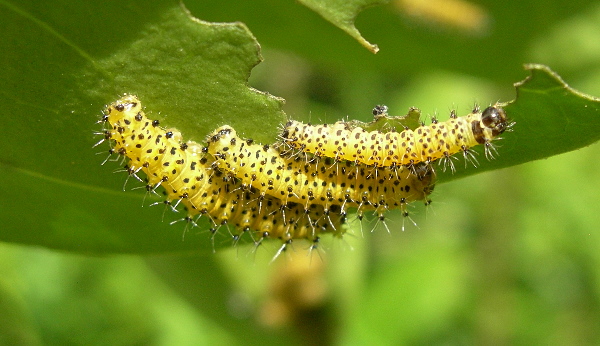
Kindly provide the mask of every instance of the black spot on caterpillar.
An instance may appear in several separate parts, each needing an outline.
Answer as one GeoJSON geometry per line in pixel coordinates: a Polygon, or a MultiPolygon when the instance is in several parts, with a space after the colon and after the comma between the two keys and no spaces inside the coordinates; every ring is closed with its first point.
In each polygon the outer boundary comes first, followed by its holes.
{"type": "Polygon", "coordinates": [[[270,196],[263,197],[256,189],[243,189],[241,183],[216,169],[211,155],[206,155],[206,148],[195,142],[183,142],[179,131],[174,129],[166,130],[160,127],[158,121],[148,119],[142,110],[141,102],[136,96],[126,95],[107,107],[101,121],[108,124],[108,129],[101,133],[104,138],[99,144],[107,139],[111,144],[110,154],[117,153],[127,161],[126,168],[129,174],[141,180],[138,176],[140,171],[146,174],[148,190],[153,192],[160,186],[164,187],[168,201],[174,201],[174,205],[183,204],[187,210],[186,220],[195,225],[198,218],[206,215],[212,224],[212,230],[216,231],[221,225],[231,225],[236,228],[229,231],[236,242],[243,234],[250,234],[257,245],[265,238],[277,238],[283,240],[283,245],[278,254],[294,239],[307,239],[316,245],[322,233],[332,233],[340,238],[345,231],[345,218],[336,207],[326,211],[323,206],[316,204],[307,205],[284,201],[270,196]]]}
{"type": "Polygon", "coordinates": [[[308,208],[312,204],[322,205],[327,212],[332,206],[340,206],[343,214],[348,207],[356,207],[360,218],[364,210],[374,210],[382,221],[387,209],[399,209],[408,217],[407,204],[419,200],[428,201],[427,197],[432,192],[434,184],[433,172],[423,165],[413,170],[402,166],[377,168],[345,161],[321,160],[317,158],[307,163],[301,156],[289,157],[279,152],[276,148],[266,145],[256,144],[251,140],[244,140],[238,137],[236,131],[229,126],[223,126],[213,132],[208,138],[208,153],[213,155],[219,168],[232,173],[236,177],[247,187],[254,187],[265,195],[277,197],[285,202],[293,202],[301,204],[308,208]],[[420,174],[415,174],[415,170],[419,170],[420,174]]]}
{"type": "MultiPolygon", "coordinates": [[[[464,117],[457,117],[453,111],[450,119],[444,122],[439,122],[434,119],[431,125],[418,127],[413,130],[409,129],[399,132],[366,131],[361,127],[351,127],[345,122],[341,121],[333,124],[315,125],[306,124],[296,121],[289,121],[284,127],[281,137],[286,145],[319,156],[361,163],[378,167],[386,167],[402,165],[410,166],[422,162],[427,164],[442,158],[445,164],[454,169],[451,156],[462,151],[467,160],[476,162],[469,149],[480,144],[484,144],[486,157],[491,159],[496,151],[492,141],[514,124],[508,120],[505,111],[500,106],[490,106],[481,112],[478,108],[464,117]]],[[[377,106],[373,111],[374,115],[379,116],[387,112],[387,106],[377,106]]]]}

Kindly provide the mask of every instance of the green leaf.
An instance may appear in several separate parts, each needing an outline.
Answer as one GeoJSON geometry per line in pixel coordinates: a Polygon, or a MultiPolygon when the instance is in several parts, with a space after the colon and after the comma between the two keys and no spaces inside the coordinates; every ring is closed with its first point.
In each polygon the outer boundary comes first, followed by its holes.
{"type": "MultiPolygon", "coordinates": [[[[0,72],[2,84],[0,103],[3,109],[10,110],[10,116],[3,116],[3,124],[11,133],[0,144],[0,169],[3,173],[0,221],[3,225],[0,236],[3,241],[38,245],[80,252],[117,252],[138,253],[195,251],[210,252],[213,246],[206,226],[184,238],[184,224],[169,227],[169,221],[182,218],[184,213],[176,215],[162,206],[148,207],[156,198],[145,196],[144,190],[122,192],[126,174],[112,174],[122,166],[120,162],[101,163],[108,155],[108,144],[92,148],[102,137],[93,134],[103,128],[97,122],[105,105],[124,93],[136,93],[142,100],[150,117],[160,120],[163,125],[180,129],[186,139],[202,142],[207,134],[220,125],[231,124],[242,134],[264,142],[275,140],[278,126],[285,118],[281,108],[282,100],[248,87],[247,82],[251,69],[261,61],[258,42],[242,23],[212,24],[196,20],[177,2],[153,2],[140,7],[136,2],[88,3],[67,3],[64,7],[12,3],[0,0],[0,17],[7,30],[0,43],[4,68],[0,72]],[[98,34],[102,40],[88,40],[98,34]],[[69,6],[76,6],[77,10],[69,11],[69,6]]],[[[215,247],[231,246],[226,229],[214,238],[215,247]]],[[[129,181],[126,190],[140,185],[129,181]]]]}
{"type": "MultiPolygon", "coordinates": [[[[281,109],[282,100],[249,88],[247,82],[251,69],[260,62],[259,45],[244,24],[211,24],[194,19],[178,2],[150,2],[141,7],[134,1],[78,4],[67,2],[63,8],[26,3],[18,5],[0,0],[0,17],[7,34],[0,41],[4,69],[0,70],[0,106],[10,112],[3,116],[3,123],[10,135],[0,143],[0,159],[2,204],[0,240],[87,253],[121,252],[126,253],[207,252],[232,245],[226,231],[220,232],[211,242],[205,221],[198,232],[186,234],[184,225],[168,226],[169,221],[184,218],[161,206],[147,207],[159,200],[140,191],[121,191],[127,175],[110,173],[121,165],[110,161],[101,167],[108,146],[92,147],[101,137],[94,137],[93,132],[102,130],[98,120],[103,107],[123,93],[135,93],[143,100],[150,117],[161,120],[163,125],[180,129],[185,138],[202,142],[207,133],[223,124],[231,124],[245,137],[251,137],[263,143],[272,143],[275,139],[278,124],[286,118],[281,109]],[[103,39],[89,40],[96,35],[103,39]]],[[[533,76],[520,86],[518,99],[506,106],[507,112],[517,124],[499,143],[499,158],[490,162],[480,158],[480,168],[458,166],[457,173],[439,172],[441,182],[537,159],[581,147],[597,140],[596,134],[591,132],[598,109],[598,101],[580,95],[567,87],[547,69],[530,66],[533,76]],[[540,113],[544,118],[544,124],[539,123],[540,113]]],[[[126,190],[139,185],[129,182],[126,190]]]]}
{"type": "Polygon", "coordinates": [[[512,164],[517,164],[545,158],[584,147],[596,142],[600,139],[600,133],[596,130],[600,124],[600,99],[580,92],[571,88],[555,73],[544,65],[531,64],[525,66],[531,73],[530,77],[515,85],[517,89],[517,99],[505,107],[507,112],[514,115],[515,120],[519,119],[527,136],[520,136],[510,145],[505,150],[517,159],[512,164]]]}
{"type": "Polygon", "coordinates": [[[516,99],[505,104],[504,108],[508,116],[515,124],[510,132],[505,132],[500,140],[496,141],[498,153],[496,159],[487,161],[480,148],[477,149],[480,164],[476,168],[469,164],[465,167],[458,163],[456,173],[448,171],[438,173],[439,181],[444,182],[495,169],[503,168],[545,158],[581,148],[596,142],[600,139],[600,133],[596,130],[600,123],[600,99],[582,93],[569,87],[557,74],[545,66],[537,64],[529,64],[524,67],[532,74],[521,82],[515,84],[517,95],[516,99]]]}
{"type": "Polygon", "coordinates": [[[308,7],[336,26],[343,30],[365,47],[373,53],[377,53],[379,50],[378,46],[367,41],[355,26],[355,20],[358,14],[364,9],[373,6],[387,3],[390,0],[298,0],[299,2],[308,7]]]}

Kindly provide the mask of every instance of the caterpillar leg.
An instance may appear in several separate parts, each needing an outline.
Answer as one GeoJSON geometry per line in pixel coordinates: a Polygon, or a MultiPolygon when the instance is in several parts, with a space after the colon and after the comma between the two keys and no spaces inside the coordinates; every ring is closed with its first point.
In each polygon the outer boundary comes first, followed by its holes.
{"type": "Polygon", "coordinates": [[[284,241],[283,240],[282,244],[276,252],[269,263],[270,264],[271,264],[283,253],[287,252],[288,248],[292,246],[293,241],[292,239],[288,239],[284,241]]]}
{"type": "MultiPolygon", "coordinates": [[[[495,158],[498,154],[498,152],[496,147],[497,146],[493,144],[492,141],[486,141],[484,144],[484,153],[486,157],[486,159],[491,160],[495,159],[495,158]]],[[[500,139],[502,138],[498,138],[496,139],[500,139]]]]}
{"type": "Polygon", "coordinates": [[[462,150],[464,159],[465,161],[465,168],[467,168],[468,163],[471,163],[474,167],[478,167],[479,163],[476,156],[476,152],[467,147],[463,146],[462,150]]]}

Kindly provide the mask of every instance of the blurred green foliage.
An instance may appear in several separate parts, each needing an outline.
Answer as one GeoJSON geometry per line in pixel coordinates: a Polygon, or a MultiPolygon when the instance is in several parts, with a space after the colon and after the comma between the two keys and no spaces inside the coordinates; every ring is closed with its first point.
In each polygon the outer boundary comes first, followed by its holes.
{"type": "MultiPolygon", "coordinates": [[[[191,25],[177,3],[156,1],[52,2],[0,0],[1,55],[0,90],[5,136],[1,143],[2,240],[23,244],[37,244],[77,252],[118,252],[163,253],[153,257],[114,256],[101,258],[5,243],[0,254],[0,344],[249,344],[256,343],[417,344],[598,343],[600,243],[596,210],[600,188],[597,146],[510,168],[488,172],[437,186],[430,209],[415,207],[412,214],[418,228],[394,214],[388,224],[394,229],[406,222],[408,231],[387,233],[373,221],[362,224],[363,235],[349,236],[342,241],[325,239],[322,253],[290,259],[291,253],[268,265],[277,243],[257,250],[241,246],[212,255],[208,233],[189,233],[181,242],[181,227],[167,225],[174,217],[140,205],[143,193],[121,192],[123,174],[109,174],[117,165],[98,166],[105,156],[95,156],[94,122],[103,106],[125,91],[149,97],[148,106],[169,125],[187,129],[183,133],[199,140],[215,123],[230,123],[263,142],[273,137],[277,128],[263,125],[283,120],[279,99],[251,92],[231,81],[246,77],[258,59],[242,25],[225,26],[210,47],[223,45],[239,54],[212,57],[190,32],[214,29],[191,25]],[[309,282],[291,281],[315,295],[278,288],[277,283],[295,274],[309,282]],[[242,69],[219,72],[202,63],[211,57],[215,62],[234,60],[242,69]],[[194,71],[217,77],[221,89],[208,89],[194,71]],[[214,119],[193,118],[197,114],[215,113],[214,119]],[[223,91],[235,86],[238,99],[223,91]],[[283,304],[286,293],[299,302],[283,304]],[[156,67],[144,65],[154,59],[156,67]]],[[[599,3],[587,1],[473,1],[490,17],[489,28],[473,33],[399,12],[394,4],[367,9],[356,21],[363,35],[382,49],[376,56],[310,10],[292,1],[189,1],[184,3],[195,17],[208,21],[245,23],[260,43],[265,61],[252,70],[250,86],[285,99],[285,114],[298,119],[331,122],[347,117],[368,121],[374,104],[386,104],[396,116],[413,106],[444,119],[452,108],[466,114],[476,102],[482,105],[516,98],[512,83],[526,78],[523,62],[549,63],[572,87],[600,96],[599,3]]],[[[560,87],[540,104],[513,105],[523,114],[513,132],[500,141],[500,157],[487,168],[526,154],[518,151],[538,146],[574,149],[595,130],[593,112],[559,101],[560,87]],[[548,130],[568,134],[541,142],[548,130]],[[561,121],[547,115],[559,106],[561,121]],[[516,132],[527,128],[525,137],[516,132]]],[[[231,243],[223,237],[214,239],[219,248],[231,243]]]]}

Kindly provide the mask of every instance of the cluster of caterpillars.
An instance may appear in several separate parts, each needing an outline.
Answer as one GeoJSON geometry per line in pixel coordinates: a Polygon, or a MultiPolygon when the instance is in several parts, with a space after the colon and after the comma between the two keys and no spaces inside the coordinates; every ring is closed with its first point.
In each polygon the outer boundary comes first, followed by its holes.
{"type": "MultiPolygon", "coordinates": [[[[385,212],[398,208],[408,218],[408,204],[417,201],[428,203],[435,184],[435,173],[431,164],[440,159],[450,161],[452,155],[461,150],[470,159],[469,148],[478,144],[484,144],[489,158],[494,150],[491,141],[511,126],[502,108],[495,106],[459,118],[455,116],[445,123],[434,121],[431,125],[397,131],[368,130],[368,126],[359,126],[349,122],[313,126],[290,120],[284,127],[279,144],[267,145],[240,138],[231,126],[223,126],[210,133],[205,144],[183,140],[180,131],[160,127],[159,122],[146,117],[139,99],[132,95],[126,95],[105,108],[101,122],[107,125],[98,144],[108,140],[111,146],[109,152],[123,158],[128,174],[145,183],[149,193],[155,193],[159,187],[164,188],[168,204],[173,208],[183,204],[187,212],[185,220],[194,226],[202,216],[209,220],[213,233],[226,224],[235,242],[247,233],[256,245],[268,238],[281,239],[280,254],[296,239],[307,239],[315,248],[324,232],[340,238],[345,232],[348,209],[356,209],[358,218],[362,219],[365,212],[373,212],[385,226],[385,212]]],[[[386,116],[386,107],[376,107],[374,125],[386,116]]]]}

